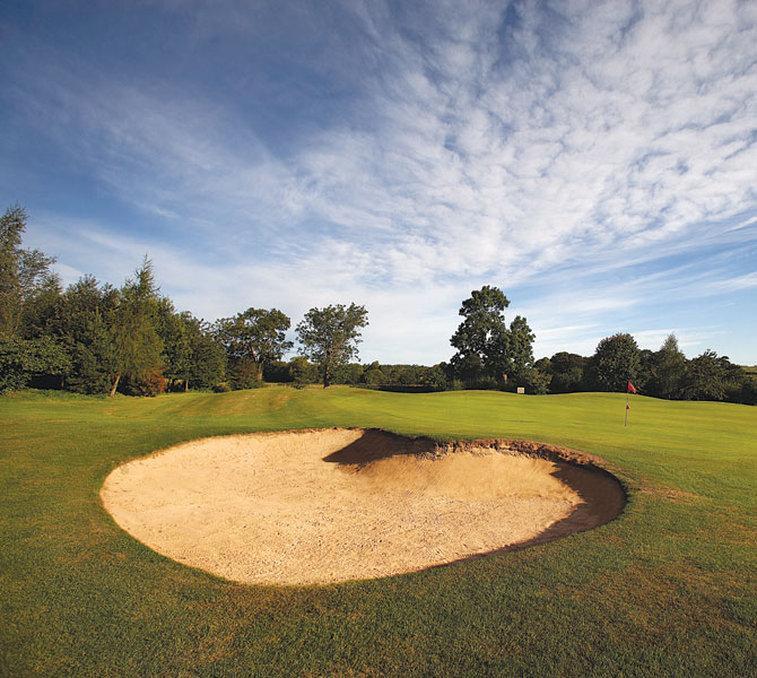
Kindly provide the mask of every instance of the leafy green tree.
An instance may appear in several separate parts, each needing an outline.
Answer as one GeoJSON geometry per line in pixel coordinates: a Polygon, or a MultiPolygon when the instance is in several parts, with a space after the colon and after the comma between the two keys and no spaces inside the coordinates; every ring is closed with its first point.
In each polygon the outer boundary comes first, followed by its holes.
{"type": "Polygon", "coordinates": [[[264,366],[272,362],[281,359],[286,352],[292,348],[293,342],[286,340],[286,333],[291,324],[289,317],[277,309],[266,309],[251,308],[232,317],[220,319],[215,323],[214,330],[216,337],[226,350],[231,371],[237,374],[238,383],[250,384],[262,382],[264,366]]]}
{"type": "Polygon", "coordinates": [[[519,373],[519,384],[525,388],[526,393],[531,394],[539,395],[548,393],[551,379],[551,375],[545,371],[536,367],[527,367],[519,373]]]}
{"type": "Polygon", "coordinates": [[[225,380],[226,364],[226,354],[224,348],[215,337],[212,327],[187,312],[176,313],[172,302],[166,298],[161,298],[158,303],[158,333],[163,343],[164,375],[175,385],[181,386],[187,392],[191,386],[202,389],[209,388],[225,380]]]}
{"type": "Polygon", "coordinates": [[[586,373],[588,359],[580,355],[567,352],[557,352],[551,358],[548,372],[552,374],[549,389],[553,393],[561,393],[574,392],[582,390],[586,387],[586,373]]]}
{"type": "Polygon", "coordinates": [[[35,338],[54,334],[60,318],[63,290],[58,276],[50,274],[41,280],[34,293],[30,295],[23,305],[21,320],[20,335],[26,338],[35,338]]]}
{"type": "Polygon", "coordinates": [[[159,299],[157,318],[157,330],[163,344],[164,375],[172,386],[181,385],[185,391],[189,390],[190,380],[189,376],[193,366],[192,343],[194,336],[200,331],[199,327],[200,321],[194,318],[189,312],[177,313],[172,302],[166,297],[159,299]]]}
{"type": "Polygon", "coordinates": [[[422,381],[423,384],[428,386],[436,391],[440,391],[444,390],[449,386],[444,364],[438,364],[426,369],[422,381]]]}
{"type": "Polygon", "coordinates": [[[49,327],[51,332],[65,345],[71,357],[71,369],[65,377],[65,388],[82,393],[96,394],[108,392],[117,366],[116,353],[112,330],[108,320],[116,305],[119,292],[109,285],[101,286],[93,276],[85,276],[68,287],[61,297],[59,306],[49,327]]]}
{"type": "Polygon", "coordinates": [[[362,329],[368,325],[367,312],[366,308],[352,303],[348,306],[341,304],[327,306],[323,308],[311,308],[296,328],[302,354],[318,365],[324,388],[329,386],[336,370],[357,356],[362,329]]]}
{"type": "Polygon", "coordinates": [[[309,362],[307,358],[303,356],[296,356],[290,362],[290,371],[292,384],[296,388],[303,388],[309,384],[316,383],[319,377],[318,372],[318,367],[309,362]]]}
{"type": "Polygon", "coordinates": [[[540,384],[537,388],[541,389],[541,385],[544,380],[541,375],[532,372],[534,360],[533,353],[533,344],[535,336],[524,317],[516,316],[510,325],[507,344],[508,350],[505,359],[505,368],[515,382],[523,382],[514,385],[540,384]]]}
{"type": "Polygon", "coordinates": [[[679,397],[687,366],[687,361],[685,356],[679,348],[675,334],[670,334],[665,340],[661,347],[654,355],[654,371],[650,389],[654,395],[664,398],[675,398],[679,397]]]}
{"type": "Polygon", "coordinates": [[[739,392],[735,395],[734,399],[738,402],[750,405],[754,405],[757,404],[757,377],[745,371],[739,392]]]}
{"type": "Polygon", "coordinates": [[[217,341],[210,328],[206,323],[198,322],[189,334],[190,356],[190,362],[186,379],[187,389],[190,383],[196,388],[205,389],[210,388],[224,381],[226,373],[226,354],[222,345],[217,341]]]}
{"type": "Polygon", "coordinates": [[[163,343],[157,331],[157,320],[159,299],[151,262],[146,256],[143,263],[136,273],[135,278],[127,280],[120,292],[118,302],[110,315],[109,319],[113,334],[116,358],[116,368],[113,375],[109,396],[114,395],[122,378],[126,377],[132,385],[138,386],[143,381],[149,393],[154,392],[158,379],[162,375],[163,361],[163,343]]]}
{"type": "Polygon", "coordinates": [[[281,360],[271,362],[265,366],[263,377],[264,381],[268,383],[289,383],[292,381],[292,377],[290,369],[290,362],[281,360]]]}
{"type": "Polygon", "coordinates": [[[471,292],[471,297],[463,301],[459,313],[464,319],[450,339],[450,344],[457,350],[450,362],[456,374],[469,383],[477,382],[483,377],[498,380],[505,380],[509,364],[509,340],[504,311],[509,305],[509,300],[499,288],[487,285],[471,292]]]}
{"type": "Polygon", "coordinates": [[[70,286],[59,298],[53,312],[47,314],[46,331],[57,339],[66,349],[71,357],[71,367],[64,379],[64,388],[81,393],[107,393],[115,370],[115,350],[111,329],[106,320],[115,303],[118,292],[108,285],[101,288],[93,276],[85,276],[70,286]]]}
{"type": "Polygon", "coordinates": [[[7,209],[0,219],[0,336],[16,336],[21,333],[25,308],[43,288],[59,287],[58,277],[49,270],[55,259],[35,249],[31,250],[21,248],[22,236],[25,231],[28,218],[26,211],[18,205],[7,209]]]}
{"type": "Polygon", "coordinates": [[[335,381],[337,383],[351,385],[356,385],[362,382],[364,367],[358,363],[347,363],[338,368],[336,372],[335,381]]]}
{"type": "Polygon", "coordinates": [[[38,375],[51,375],[62,377],[70,368],[70,359],[68,354],[62,346],[50,337],[44,337],[28,340],[15,337],[0,336],[0,393],[28,386],[32,379],[38,375]]]}
{"type": "Polygon", "coordinates": [[[365,367],[362,380],[367,386],[379,386],[384,383],[384,374],[378,361],[375,361],[365,367]]]}
{"type": "Polygon", "coordinates": [[[591,369],[594,383],[598,390],[611,391],[625,391],[628,379],[638,385],[640,381],[640,354],[638,346],[632,335],[625,333],[618,333],[600,341],[594,355],[591,360],[591,369]]]}
{"type": "Polygon", "coordinates": [[[689,361],[682,383],[681,390],[685,399],[694,400],[721,400],[725,398],[728,382],[728,372],[722,360],[718,357],[716,352],[709,349],[698,356],[689,361]]]}
{"type": "Polygon", "coordinates": [[[526,374],[533,366],[533,342],[535,337],[524,317],[517,315],[507,328],[504,312],[509,305],[509,301],[501,289],[491,286],[472,291],[471,297],[463,301],[459,314],[464,318],[449,342],[457,351],[449,362],[454,374],[465,381],[468,386],[485,387],[495,387],[524,380],[526,374]]]}

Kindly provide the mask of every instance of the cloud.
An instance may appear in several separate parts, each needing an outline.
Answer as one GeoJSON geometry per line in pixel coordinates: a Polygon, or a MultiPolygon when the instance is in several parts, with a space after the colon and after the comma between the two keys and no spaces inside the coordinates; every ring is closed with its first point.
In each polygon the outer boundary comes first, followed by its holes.
{"type": "Polygon", "coordinates": [[[748,289],[757,287],[757,272],[755,272],[714,281],[710,285],[712,291],[723,292],[748,289]]]}
{"type": "MultiPolygon", "coordinates": [[[[566,337],[585,346],[617,318],[686,280],[691,284],[683,295],[724,293],[754,286],[754,271],[728,271],[729,252],[704,272],[676,265],[653,273],[643,267],[718,245],[755,242],[755,31],[755,5],[724,0],[710,3],[670,2],[440,3],[433,9],[362,2],[287,8],[292,67],[350,91],[315,124],[287,135],[251,113],[254,104],[219,95],[204,82],[186,88],[147,72],[135,82],[31,46],[10,95],[18,111],[34,111],[43,131],[124,203],[159,223],[159,236],[111,234],[106,227],[75,227],[78,246],[111,264],[99,268],[122,276],[125,252],[135,260],[148,248],[178,302],[212,318],[252,304],[285,306],[294,314],[313,304],[348,298],[370,305],[373,321],[365,342],[365,354],[399,360],[435,360],[445,357],[458,303],[472,288],[491,282],[509,290],[541,291],[534,299],[522,302],[545,350],[566,337]],[[306,35],[310,25],[328,35],[321,50],[306,35]],[[325,30],[331,22],[345,30],[325,30]]],[[[268,29],[286,30],[265,4],[253,13],[229,1],[210,14],[200,6],[181,9],[194,17],[193,43],[199,50],[216,40],[265,42],[268,29]]],[[[318,103],[310,93],[292,92],[302,107],[318,103]]],[[[73,255],[66,265],[83,268],[85,257],[73,255]]]]}

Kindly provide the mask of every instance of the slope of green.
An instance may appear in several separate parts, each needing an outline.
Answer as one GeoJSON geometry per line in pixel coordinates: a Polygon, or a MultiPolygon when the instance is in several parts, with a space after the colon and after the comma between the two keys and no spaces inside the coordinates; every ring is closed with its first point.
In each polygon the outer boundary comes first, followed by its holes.
{"type": "Polygon", "coordinates": [[[226,394],[178,394],[149,399],[103,399],[30,392],[0,398],[0,586],[0,675],[73,673],[79,675],[170,673],[323,674],[493,673],[542,675],[675,674],[748,675],[754,673],[755,571],[755,481],[757,477],[757,409],[739,405],[663,401],[633,396],[630,427],[623,428],[624,395],[591,393],[535,397],[489,392],[402,394],[334,387],[328,390],[274,387],[226,394]],[[623,517],[607,526],[541,546],[393,578],[310,589],[244,587],[189,569],[157,555],[117,528],[97,500],[106,473],[122,461],[183,440],[222,433],[334,425],[374,427],[438,437],[520,437],[561,444],[601,455],[630,488],[631,500],[623,517]]]}

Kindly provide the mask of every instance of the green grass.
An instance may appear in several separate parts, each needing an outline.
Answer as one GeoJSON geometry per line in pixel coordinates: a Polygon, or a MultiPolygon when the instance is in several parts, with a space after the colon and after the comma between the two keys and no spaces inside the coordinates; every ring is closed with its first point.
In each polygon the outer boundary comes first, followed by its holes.
{"type": "Polygon", "coordinates": [[[714,675],[743,676],[755,674],[755,502],[757,409],[742,405],[664,401],[633,397],[630,428],[623,429],[624,396],[616,393],[531,397],[489,392],[400,394],[335,387],[330,390],[273,388],[223,394],[178,394],[149,399],[103,399],[30,392],[0,397],[0,674],[142,675],[147,674],[349,674],[714,675]],[[187,439],[221,433],[334,425],[380,427],[403,433],[450,437],[522,437],[570,446],[600,455],[628,486],[632,497],[623,517],[603,527],[537,547],[398,577],[309,589],[238,586],[177,564],[147,549],[118,528],[98,502],[99,487],[109,471],[124,460],[187,439]]]}

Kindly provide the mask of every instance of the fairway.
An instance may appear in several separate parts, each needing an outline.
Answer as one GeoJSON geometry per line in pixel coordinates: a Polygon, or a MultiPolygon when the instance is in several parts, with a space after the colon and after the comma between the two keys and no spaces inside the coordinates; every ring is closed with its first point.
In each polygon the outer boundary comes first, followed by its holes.
{"type": "Polygon", "coordinates": [[[612,674],[673,673],[747,675],[754,670],[754,500],[757,410],[747,406],[634,398],[631,425],[623,429],[624,395],[600,394],[528,397],[492,392],[393,394],[340,387],[324,390],[271,387],[224,394],[181,393],[149,399],[102,399],[61,394],[21,392],[0,400],[2,459],[2,610],[0,674],[48,673],[103,674],[248,672],[259,675],[278,673],[451,673],[612,674]],[[598,454],[627,487],[630,501],[620,518],[602,527],[534,547],[399,576],[310,589],[239,585],[175,563],[147,548],[119,528],[100,504],[99,491],[106,476],[123,461],[187,440],[223,434],[335,426],[377,428],[440,439],[501,437],[533,439],[598,454]]]}

